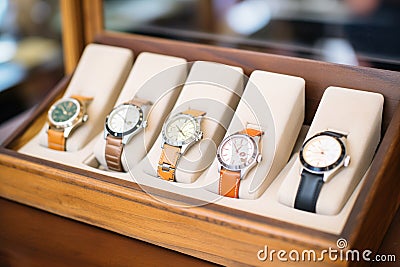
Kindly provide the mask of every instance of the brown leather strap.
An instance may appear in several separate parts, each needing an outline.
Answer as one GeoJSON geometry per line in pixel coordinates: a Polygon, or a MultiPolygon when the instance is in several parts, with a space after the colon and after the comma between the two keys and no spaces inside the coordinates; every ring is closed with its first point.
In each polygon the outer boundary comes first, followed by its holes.
{"type": "Polygon", "coordinates": [[[115,138],[109,135],[106,138],[105,157],[108,168],[112,170],[121,172],[123,169],[121,161],[121,157],[123,148],[122,139],[118,138],[115,138]]]}
{"type": "Polygon", "coordinates": [[[127,103],[135,105],[139,107],[142,107],[144,105],[149,105],[153,104],[149,101],[145,99],[137,98],[133,98],[133,99],[127,102],[127,103]]]}
{"type": "Polygon", "coordinates": [[[162,150],[161,156],[158,164],[157,173],[159,177],[165,180],[170,181],[175,181],[175,174],[177,163],[181,155],[180,150],[181,152],[181,148],[179,147],[172,146],[167,144],[164,144],[162,150]]]}
{"type": "Polygon", "coordinates": [[[60,131],[52,129],[48,129],[48,147],[55,150],[64,151],[66,150],[65,139],[64,135],[64,131],[60,131]]]}
{"type": "Polygon", "coordinates": [[[194,117],[204,116],[206,113],[207,112],[197,110],[196,110],[191,109],[187,110],[181,113],[186,114],[193,116],[194,117]]]}
{"type": "Polygon", "coordinates": [[[234,198],[238,198],[240,182],[240,171],[232,171],[224,169],[221,169],[220,175],[219,186],[219,194],[228,197],[234,198]]]}

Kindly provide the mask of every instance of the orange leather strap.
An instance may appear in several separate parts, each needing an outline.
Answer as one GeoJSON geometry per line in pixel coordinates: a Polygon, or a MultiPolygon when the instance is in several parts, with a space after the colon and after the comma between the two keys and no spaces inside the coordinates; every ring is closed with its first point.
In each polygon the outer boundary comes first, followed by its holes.
{"type": "Polygon", "coordinates": [[[55,150],[64,151],[66,150],[65,139],[64,135],[64,131],[55,130],[50,128],[47,133],[48,133],[48,147],[55,150]]]}
{"type": "Polygon", "coordinates": [[[236,171],[232,171],[224,169],[221,169],[220,175],[219,186],[219,194],[223,196],[234,198],[238,198],[240,182],[240,172],[236,171]]]}
{"type": "Polygon", "coordinates": [[[120,138],[115,138],[109,135],[106,138],[105,157],[108,168],[112,170],[121,172],[123,169],[121,161],[121,157],[123,148],[122,139],[120,138]]]}
{"type": "Polygon", "coordinates": [[[161,156],[158,165],[159,163],[157,170],[158,177],[162,178],[164,180],[171,181],[175,181],[175,174],[177,163],[181,155],[180,150],[181,152],[181,148],[179,147],[172,146],[167,144],[164,144],[162,150],[161,156]]]}
{"type": "Polygon", "coordinates": [[[206,113],[207,112],[197,110],[196,110],[191,109],[187,110],[181,113],[186,114],[193,116],[194,117],[204,116],[206,113]]]}
{"type": "Polygon", "coordinates": [[[240,133],[249,135],[249,136],[253,137],[257,136],[261,136],[263,133],[262,131],[252,128],[246,128],[246,129],[240,132],[240,133]]]}
{"type": "MultiPolygon", "coordinates": [[[[221,169],[220,173],[219,188],[219,194],[228,197],[234,198],[238,198],[238,194],[239,190],[241,176],[240,178],[240,171],[232,171],[224,169],[221,169]]],[[[247,128],[240,132],[242,134],[246,134],[252,137],[260,136],[264,133],[262,131],[252,128],[247,128]]]]}

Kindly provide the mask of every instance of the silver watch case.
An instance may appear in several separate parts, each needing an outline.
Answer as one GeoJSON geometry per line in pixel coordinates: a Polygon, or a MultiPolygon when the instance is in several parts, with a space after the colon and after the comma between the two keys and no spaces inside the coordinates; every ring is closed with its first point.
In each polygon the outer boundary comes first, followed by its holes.
{"type": "Polygon", "coordinates": [[[110,135],[117,138],[121,138],[122,140],[122,144],[125,145],[130,142],[131,139],[142,130],[147,127],[147,117],[150,109],[150,105],[143,105],[140,107],[136,105],[129,103],[123,103],[113,108],[113,110],[107,115],[104,126],[104,139],[106,139],[108,135],[110,135]],[[129,105],[133,106],[139,110],[140,116],[138,123],[131,129],[127,131],[120,133],[122,132],[115,132],[111,130],[108,126],[108,122],[110,114],[115,110],[119,108],[124,105],[129,105]]]}
{"type": "Polygon", "coordinates": [[[300,150],[299,155],[299,159],[302,166],[300,170],[300,174],[304,169],[312,173],[319,174],[323,174],[323,182],[327,182],[343,167],[347,167],[350,162],[350,155],[348,155],[347,144],[346,146],[347,140],[347,135],[337,131],[328,130],[316,134],[304,142],[300,150]],[[322,135],[326,135],[336,139],[339,142],[342,149],[341,154],[338,160],[334,163],[328,166],[321,168],[313,166],[307,163],[304,159],[303,154],[303,150],[306,144],[313,139],[322,135]],[[329,132],[334,132],[343,136],[339,137],[329,134],[329,132]]]}
{"type": "Polygon", "coordinates": [[[164,122],[162,130],[162,139],[161,148],[163,148],[164,144],[168,144],[172,146],[178,147],[182,147],[180,153],[183,154],[193,145],[197,142],[202,139],[203,135],[200,124],[203,117],[204,116],[195,117],[189,114],[182,113],[178,113],[170,117],[164,122]],[[192,120],[194,120],[195,128],[195,133],[192,138],[189,139],[184,142],[173,142],[169,140],[166,136],[166,128],[169,122],[178,116],[183,116],[188,118],[192,120]]]}
{"type": "Polygon", "coordinates": [[[218,147],[217,151],[218,167],[218,173],[220,173],[221,169],[224,168],[231,171],[240,171],[240,179],[244,179],[249,171],[257,164],[262,161],[262,156],[259,150],[259,136],[253,137],[250,136],[246,134],[239,133],[235,133],[223,139],[223,140],[218,147]],[[223,161],[221,157],[221,151],[223,144],[233,137],[238,136],[238,135],[243,136],[253,143],[254,147],[255,147],[250,164],[244,166],[234,165],[225,164],[223,161]]]}

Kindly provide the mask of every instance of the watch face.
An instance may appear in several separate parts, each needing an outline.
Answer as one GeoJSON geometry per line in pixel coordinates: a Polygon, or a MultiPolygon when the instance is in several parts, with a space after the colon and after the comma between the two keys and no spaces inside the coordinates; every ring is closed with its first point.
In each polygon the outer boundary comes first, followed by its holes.
{"type": "Polygon", "coordinates": [[[120,137],[123,135],[131,133],[138,129],[141,125],[143,121],[143,112],[141,108],[135,105],[129,104],[122,104],[113,109],[109,115],[106,120],[106,128],[109,133],[114,136],[120,137]]]}
{"type": "Polygon", "coordinates": [[[67,99],[62,99],[56,102],[50,109],[48,113],[48,118],[49,120],[53,125],[62,127],[67,126],[73,122],[78,116],[80,112],[80,105],[78,101],[72,98],[65,98],[67,99]]]}
{"type": "Polygon", "coordinates": [[[312,171],[321,172],[328,171],[338,166],[345,156],[345,147],[342,141],[335,137],[328,135],[322,133],[313,137],[306,141],[302,148],[300,152],[300,160],[304,167],[312,171]]]}
{"type": "Polygon", "coordinates": [[[220,163],[226,168],[230,170],[239,170],[243,168],[248,166],[255,161],[256,156],[258,152],[258,149],[254,140],[247,135],[243,134],[234,134],[224,139],[218,148],[217,157],[220,163]]]}
{"type": "Polygon", "coordinates": [[[167,120],[164,126],[163,132],[164,140],[169,144],[175,146],[180,146],[191,143],[193,141],[199,138],[200,129],[200,125],[198,121],[191,116],[186,114],[179,114],[174,116],[167,120]]]}

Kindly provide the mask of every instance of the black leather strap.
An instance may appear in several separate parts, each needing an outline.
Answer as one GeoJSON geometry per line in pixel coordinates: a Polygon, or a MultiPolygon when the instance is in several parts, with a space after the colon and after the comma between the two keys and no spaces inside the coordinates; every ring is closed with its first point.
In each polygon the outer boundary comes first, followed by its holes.
{"type": "Polygon", "coordinates": [[[323,174],[315,174],[303,169],[301,176],[301,180],[298,189],[295,201],[294,208],[306,211],[315,213],[316,205],[317,200],[324,182],[323,179],[323,174]]]}
{"type": "Polygon", "coordinates": [[[327,131],[323,132],[325,133],[332,136],[339,138],[341,138],[345,136],[345,135],[342,134],[337,132],[331,131],[327,131]]]}

